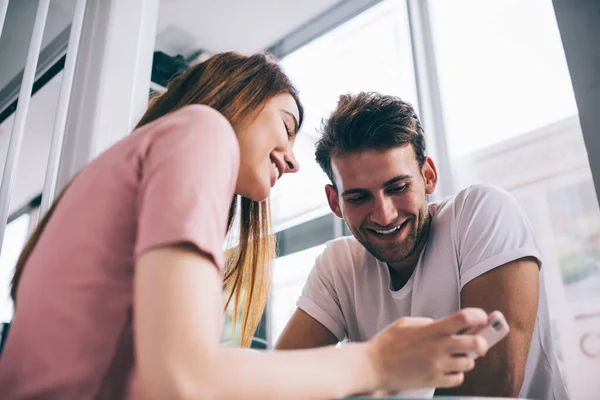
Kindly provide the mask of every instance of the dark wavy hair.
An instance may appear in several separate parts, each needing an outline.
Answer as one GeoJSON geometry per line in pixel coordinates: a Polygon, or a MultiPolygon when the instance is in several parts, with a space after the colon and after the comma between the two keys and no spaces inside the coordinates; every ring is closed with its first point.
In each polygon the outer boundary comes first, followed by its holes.
{"type": "Polygon", "coordinates": [[[355,95],[347,94],[341,95],[336,108],[328,119],[323,122],[321,128],[321,138],[317,141],[315,157],[322,170],[327,174],[334,187],[335,185],[331,164],[331,158],[346,154],[360,152],[366,150],[385,150],[395,147],[411,145],[414,149],[419,167],[423,166],[426,156],[426,145],[422,126],[411,104],[404,101],[397,97],[371,92],[362,92],[355,95]]]}

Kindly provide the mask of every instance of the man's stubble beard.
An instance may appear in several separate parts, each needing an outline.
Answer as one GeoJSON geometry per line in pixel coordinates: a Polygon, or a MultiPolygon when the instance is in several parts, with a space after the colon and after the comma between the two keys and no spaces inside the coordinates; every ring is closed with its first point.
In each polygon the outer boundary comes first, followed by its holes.
{"type": "Polygon", "coordinates": [[[390,264],[401,262],[412,255],[415,251],[427,238],[429,231],[429,226],[431,218],[427,205],[420,211],[419,216],[418,227],[410,232],[404,243],[393,243],[392,246],[400,246],[398,253],[387,256],[383,254],[379,251],[366,239],[366,235],[358,237],[347,224],[348,228],[356,239],[376,258],[380,261],[390,264]]]}

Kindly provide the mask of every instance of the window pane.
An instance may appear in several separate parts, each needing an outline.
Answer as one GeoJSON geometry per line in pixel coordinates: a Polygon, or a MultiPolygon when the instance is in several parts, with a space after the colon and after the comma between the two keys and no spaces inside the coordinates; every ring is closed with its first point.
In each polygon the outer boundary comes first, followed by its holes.
{"type": "Polygon", "coordinates": [[[562,46],[552,6],[551,0],[490,0],[486,1],[470,0],[431,0],[429,3],[441,92],[451,156],[460,156],[576,114],[577,110],[562,46]]]}
{"type": "Polygon", "coordinates": [[[285,57],[282,61],[283,67],[299,90],[301,99],[306,111],[306,122],[294,149],[301,168],[298,174],[286,175],[274,189],[272,195],[272,208],[275,225],[300,223],[307,219],[325,214],[328,210],[323,187],[327,182],[326,177],[314,160],[314,145],[321,120],[327,117],[335,107],[340,94],[351,92],[374,91],[401,96],[406,100],[416,104],[416,93],[405,2],[400,0],[385,0],[331,31],[285,57]]]}
{"type": "Polygon", "coordinates": [[[579,122],[569,75],[551,0],[492,0],[484,2],[476,0],[429,0],[446,131],[456,190],[480,182],[495,184],[503,187],[512,193],[525,210],[533,226],[544,257],[543,268],[557,353],[572,400],[592,398],[600,389],[597,373],[600,367],[598,336],[600,325],[600,214],[579,122]]]}
{"type": "Polygon", "coordinates": [[[30,218],[29,214],[24,214],[7,225],[2,248],[2,253],[0,257],[0,322],[8,322],[12,319],[13,311],[13,304],[10,298],[10,284],[16,263],[27,238],[30,218]]]}
{"type": "Polygon", "coordinates": [[[286,324],[296,309],[296,302],[301,294],[302,290],[316,258],[324,249],[326,245],[320,245],[309,249],[286,256],[277,258],[273,263],[272,272],[272,287],[269,314],[270,318],[271,336],[272,344],[275,344],[286,324]]]}

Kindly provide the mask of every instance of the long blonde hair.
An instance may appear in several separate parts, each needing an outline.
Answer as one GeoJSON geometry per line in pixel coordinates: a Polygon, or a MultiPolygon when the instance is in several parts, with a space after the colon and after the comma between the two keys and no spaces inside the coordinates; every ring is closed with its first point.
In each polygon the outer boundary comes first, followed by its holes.
{"type": "MultiPolygon", "coordinates": [[[[202,63],[193,66],[169,83],[166,92],[151,99],[149,106],[136,128],[140,127],[182,107],[191,104],[202,104],[212,107],[224,115],[236,130],[256,115],[269,99],[281,93],[290,93],[296,101],[299,111],[299,127],[303,119],[303,109],[294,86],[272,58],[264,54],[257,54],[249,57],[230,52],[216,55],[202,63]]],[[[231,202],[228,223],[228,233],[233,227],[239,200],[240,205],[239,244],[227,252],[224,280],[223,284],[227,298],[225,309],[233,302],[234,328],[241,311],[241,346],[249,346],[253,335],[259,323],[267,301],[270,281],[269,266],[275,255],[275,241],[270,232],[269,200],[258,202],[235,195],[231,202]]],[[[56,206],[68,188],[68,184],[32,233],[19,258],[12,281],[11,296],[15,301],[19,282],[27,260],[53,213],[56,206]]]]}

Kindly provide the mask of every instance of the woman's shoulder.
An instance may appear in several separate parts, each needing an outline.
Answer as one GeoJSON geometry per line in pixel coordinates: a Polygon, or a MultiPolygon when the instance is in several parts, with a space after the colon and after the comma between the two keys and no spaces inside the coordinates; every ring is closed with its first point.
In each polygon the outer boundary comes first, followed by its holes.
{"type": "MultiPolygon", "coordinates": [[[[234,133],[232,126],[226,117],[218,111],[213,108],[206,105],[198,104],[191,104],[183,107],[174,112],[170,113],[174,118],[184,118],[192,123],[211,127],[215,127],[226,130],[232,133],[234,133]]],[[[170,114],[167,114],[166,118],[168,118],[170,114]]]]}
{"type": "Polygon", "coordinates": [[[150,140],[158,140],[165,136],[189,136],[190,141],[205,143],[207,145],[226,145],[237,148],[237,138],[232,126],[225,116],[213,108],[203,105],[194,104],[185,106],[158,119],[140,128],[142,130],[146,130],[150,140]]]}
{"type": "Polygon", "coordinates": [[[166,115],[137,129],[131,136],[133,140],[137,142],[144,163],[151,159],[172,158],[184,158],[197,160],[192,164],[204,163],[219,165],[224,162],[233,164],[234,169],[238,167],[240,150],[236,134],[226,117],[213,108],[203,105],[188,105],[166,115]]]}

